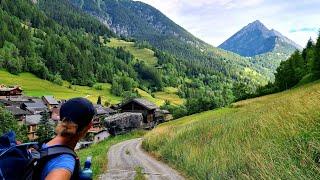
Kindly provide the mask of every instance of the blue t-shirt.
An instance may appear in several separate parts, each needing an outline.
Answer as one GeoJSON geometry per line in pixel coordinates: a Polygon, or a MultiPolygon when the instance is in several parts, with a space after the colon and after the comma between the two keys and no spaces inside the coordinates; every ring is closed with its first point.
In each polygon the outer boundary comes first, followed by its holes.
{"type": "MultiPolygon", "coordinates": [[[[71,173],[72,174],[74,170],[76,162],[75,163],[75,158],[71,155],[67,154],[63,154],[49,160],[42,171],[41,178],[41,180],[44,180],[49,173],[54,170],[59,169],[64,169],[70,171],[71,173]]],[[[42,147],[43,148],[48,148],[48,146],[44,144],[42,147]]]]}

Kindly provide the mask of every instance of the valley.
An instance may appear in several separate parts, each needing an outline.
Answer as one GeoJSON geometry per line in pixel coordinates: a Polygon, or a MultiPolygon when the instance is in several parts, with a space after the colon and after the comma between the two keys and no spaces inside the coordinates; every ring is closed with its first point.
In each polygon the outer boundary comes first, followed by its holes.
{"type": "MultiPolygon", "coordinates": [[[[23,142],[55,138],[55,127],[68,120],[60,116],[61,107],[71,98],[82,97],[92,102],[95,110],[93,118],[88,120],[88,127],[80,130],[87,134],[77,141],[76,151],[82,163],[92,155],[92,179],[132,179],[136,180],[153,179],[320,179],[320,33],[306,41],[300,40],[320,25],[309,20],[320,16],[302,1],[289,3],[259,1],[247,3],[236,1],[210,1],[120,0],[0,0],[0,125],[1,135],[13,129],[23,142]],[[220,43],[218,47],[211,45],[208,40],[220,43]],[[315,14],[308,17],[308,9],[315,14]],[[169,8],[174,14],[162,9],[169,8]],[[270,10],[269,2],[275,9],[270,10]]],[[[58,137],[75,144],[61,133],[58,137]]],[[[79,136],[79,127],[76,123],[75,135],[79,136]]]]}

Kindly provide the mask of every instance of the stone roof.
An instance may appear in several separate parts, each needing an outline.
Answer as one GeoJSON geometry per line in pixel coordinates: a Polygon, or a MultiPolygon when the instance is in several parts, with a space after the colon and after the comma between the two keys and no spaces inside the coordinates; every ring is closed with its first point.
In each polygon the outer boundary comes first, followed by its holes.
{"type": "Polygon", "coordinates": [[[116,111],[108,107],[104,107],[100,105],[95,105],[95,108],[97,112],[97,115],[101,115],[110,114],[108,115],[115,113],[116,111]]]}
{"type": "Polygon", "coordinates": [[[26,118],[26,124],[29,125],[35,125],[39,124],[42,116],[40,115],[27,115],[26,118]]]}
{"type": "Polygon", "coordinates": [[[128,104],[129,103],[134,102],[144,107],[149,110],[151,110],[158,109],[159,107],[153,103],[145,99],[141,98],[137,98],[133,99],[121,105],[122,108],[123,106],[128,104]]]}
{"type": "MultiPolygon", "coordinates": [[[[38,125],[40,123],[42,116],[43,115],[37,114],[35,115],[27,115],[26,118],[26,125],[38,125]]],[[[55,126],[55,122],[51,119],[49,119],[49,123],[53,126],[55,126]]]]}
{"type": "Polygon", "coordinates": [[[23,110],[20,108],[16,106],[8,106],[4,108],[6,109],[10,112],[15,116],[25,115],[29,115],[31,114],[27,111],[23,110]]]}
{"type": "Polygon", "coordinates": [[[41,102],[33,102],[31,103],[23,103],[26,108],[37,108],[42,109],[43,108],[44,109],[48,108],[41,102]]]}
{"type": "Polygon", "coordinates": [[[31,103],[24,103],[21,105],[21,109],[22,108],[29,111],[34,114],[37,114],[42,112],[46,110],[47,110],[47,106],[44,105],[43,102],[35,102],[31,103]]]}
{"type": "Polygon", "coordinates": [[[49,103],[51,105],[58,105],[59,104],[57,100],[52,96],[43,96],[43,99],[49,103]]]}
{"type": "Polygon", "coordinates": [[[31,98],[30,97],[22,96],[12,96],[8,98],[8,101],[17,102],[31,102],[31,98]]]}
{"type": "Polygon", "coordinates": [[[9,96],[11,97],[0,98],[0,103],[5,105],[6,106],[19,106],[23,103],[28,103],[28,102],[32,103],[33,102],[29,97],[21,96],[9,96]]]}

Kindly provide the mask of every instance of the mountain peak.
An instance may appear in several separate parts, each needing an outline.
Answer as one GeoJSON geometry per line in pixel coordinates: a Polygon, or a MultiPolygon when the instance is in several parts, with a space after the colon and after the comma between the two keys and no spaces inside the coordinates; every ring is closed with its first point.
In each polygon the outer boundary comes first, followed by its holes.
{"type": "Polygon", "coordinates": [[[248,24],[248,25],[244,27],[241,31],[261,31],[264,36],[268,36],[269,30],[261,21],[257,20],[253,22],[248,24]]]}
{"type": "Polygon", "coordinates": [[[269,30],[260,20],[256,20],[243,28],[223,43],[219,47],[225,50],[231,51],[240,55],[250,57],[257,55],[262,54],[273,51],[280,46],[279,44],[281,41],[281,46],[285,46],[291,49],[300,49],[300,46],[295,43],[291,40],[284,36],[279,32],[273,29],[269,30]]]}
{"type": "Polygon", "coordinates": [[[259,20],[257,20],[253,22],[248,25],[259,26],[264,26],[264,24],[259,20]]]}

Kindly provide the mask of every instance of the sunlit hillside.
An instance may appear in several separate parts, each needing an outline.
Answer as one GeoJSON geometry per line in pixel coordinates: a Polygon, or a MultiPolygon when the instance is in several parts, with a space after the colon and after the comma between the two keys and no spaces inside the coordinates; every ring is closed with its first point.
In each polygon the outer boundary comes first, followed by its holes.
{"type": "Polygon", "coordinates": [[[123,47],[124,49],[128,51],[137,59],[143,61],[145,61],[147,64],[154,65],[157,63],[158,59],[154,56],[154,52],[152,50],[145,48],[139,48],[135,47],[135,43],[133,42],[129,42],[121,40],[115,39],[116,38],[111,38],[109,43],[107,43],[107,46],[115,48],[119,47],[123,47]]]}
{"type": "Polygon", "coordinates": [[[187,176],[193,179],[228,179],[232,178],[239,179],[320,179],[320,81],[294,89],[285,92],[239,102],[230,107],[198,114],[182,118],[176,121],[161,125],[145,136],[145,140],[143,144],[144,148],[183,172],[187,176]]]}
{"type": "MultiPolygon", "coordinates": [[[[115,104],[121,102],[122,98],[114,95],[111,92],[111,84],[107,83],[98,83],[93,87],[73,85],[67,82],[64,82],[63,86],[58,85],[46,80],[41,79],[30,73],[22,73],[18,75],[13,75],[4,70],[0,70],[0,84],[3,84],[9,86],[19,85],[23,88],[25,95],[38,97],[45,95],[52,95],[59,99],[67,99],[75,97],[83,97],[87,98],[93,102],[97,102],[98,97],[101,96],[102,98],[102,104],[106,101],[112,104],[115,104]]],[[[140,89],[137,89],[142,98],[144,98],[160,106],[164,104],[165,100],[169,100],[171,103],[175,104],[184,103],[174,92],[170,91],[158,92],[154,98],[148,93],[140,89]]]]}

